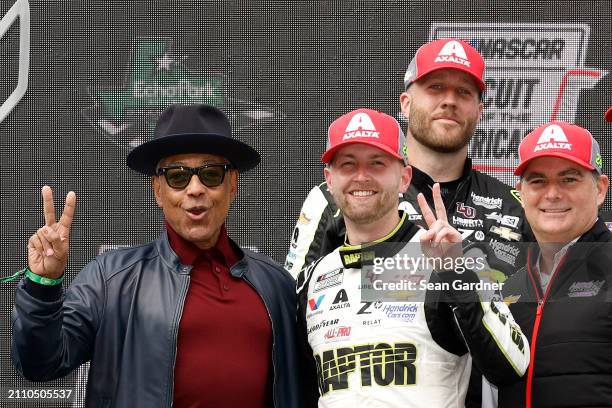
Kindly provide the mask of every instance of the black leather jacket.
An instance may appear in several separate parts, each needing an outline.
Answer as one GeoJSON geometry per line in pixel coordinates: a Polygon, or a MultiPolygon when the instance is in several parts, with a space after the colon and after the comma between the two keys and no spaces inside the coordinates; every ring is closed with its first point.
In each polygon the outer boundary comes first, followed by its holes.
{"type": "MultiPolygon", "coordinates": [[[[12,359],[19,372],[29,380],[45,381],[65,376],[84,362],[91,361],[87,389],[86,406],[90,408],[101,407],[171,407],[173,400],[173,382],[178,328],[190,279],[191,266],[180,264],[178,256],[173,252],[165,232],[159,239],[143,246],[104,253],[88,264],[78,275],[62,297],[45,301],[26,290],[24,280],[18,285],[12,318],[13,324],[12,359]]],[[[231,274],[248,282],[262,298],[271,320],[273,335],[273,369],[271,401],[275,407],[300,407],[300,381],[296,374],[295,283],[288,273],[265,256],[243,249],[244,257],[231,268],[231,274]]],[[[216,373],[201,373],[208,376],[216,373]]]]}

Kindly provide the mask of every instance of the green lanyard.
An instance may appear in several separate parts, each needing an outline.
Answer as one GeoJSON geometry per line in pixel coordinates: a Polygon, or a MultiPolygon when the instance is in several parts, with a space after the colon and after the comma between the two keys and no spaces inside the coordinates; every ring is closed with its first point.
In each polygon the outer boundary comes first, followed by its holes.
{"type": "Polygon", "coordinates": [[[10,282],[15,281],[21,278],[21,276],[25,274],[26,269],[28,269],[29,268],[25,268],[23,269],[18,271],[13,274],[13,275],[1,278],[0,279],[0,283],[10,282]]]}
{"type": "Polygon", "coordinates": [[[23,274],[29,279],[37,283],[48,286],[52,286],[57,285],[62,283],[64,279],[64,275],[57,279],[53,279],[41,276],[34,273],[27,267],[14,273],[13,275],[2,278],[0,278],[0,283],[11,282],[20,279],[23,274]]]}

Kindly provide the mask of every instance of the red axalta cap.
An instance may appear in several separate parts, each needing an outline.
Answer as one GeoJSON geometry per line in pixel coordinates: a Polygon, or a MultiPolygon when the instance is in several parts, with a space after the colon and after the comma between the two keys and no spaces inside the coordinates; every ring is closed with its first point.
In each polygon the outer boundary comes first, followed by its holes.
{"type": "Polygon", "coordinates": [[[610,107],[609,107],[605,114],[605,117],[606,121],[611,122],[612,122],[612,106],[610,107]]]}
{"type": "Polygon", "coordinates": [[[485,91],[486,87],[483,78],[485,64],[484,60],[477,50],[463,40],[457,39],[440,39],[425,44],[418,49],[408,67],[404,77],[404,84],[405,88],[425,75],[433,71],[441,69],[455,69],[463,71],[469,74],[473,77],[481,91],[485,91]]]}
{"type": "Polygon", "coordinates": [[[380,149],[406,163],[407,159],[405,137],[398,122],[392,117],[386,114],[370,109],[361,108],[343,115],[333,121],[329,127],[328,132],[327,147],[321,158],[322,162],[329,163],[337,151],[341,148],[349,144],[360,143],[369,145],[380,149]]]}
{"type": "Polygon", "coordinates": [[[602,161],[599,144],[593,137],[589,131],[579,126],[560,121],[554,121],[545,124],[537,128],[527,135],[522,141],[519,147],[519,165],[513,174],[520,176],[525,169],[529,161],[535,158],[545,156],[550,156],[557,157],[569,160],[589,170],[595,170],[602,174],[602,161]]]}

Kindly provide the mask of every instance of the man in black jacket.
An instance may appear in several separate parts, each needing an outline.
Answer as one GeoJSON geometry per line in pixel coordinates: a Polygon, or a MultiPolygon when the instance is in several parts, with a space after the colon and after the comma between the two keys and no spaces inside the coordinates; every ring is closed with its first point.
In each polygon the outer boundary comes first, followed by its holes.
{"type": "Polygon", "coordinates": [[[127,166],[151,177],[156,201],[165,214],[166,230],[156,241],[139,247],[108,252],[96,258],[81,271],[63,295],[62,286],[69,248],[69,237],[76,201],[74,192],[68,193],[62,217],[56,221],[51,188],[42,188],[45,225],[32,235],[28,244],[28,267],[17,289],[13,319],[12,358],[19,372],[32,381],[47,381],[64,376],[85,362],[90,361],[86,401],[86,407],[168,407],[172,406],[259,407],[301,407],[301,388],[295,370],[297,364],[295,319],[290,311],[295,309],[294,280],[268,257],[242,249],[227,236],[224,222],[237,191],[238,173],[254,168],[260,161],[260,155],[249,146],[233,138],[229,121],[218,108],[202,105],[172,105],[162,112],[152,140],[137,147],[127,156],[127,166]]]}
{"type": "Polygon", "coordinates": [[[499,402],[501,407],[595,407],[612,406],[612,316],[610,307],[612,298],[612,234],[598,216],[598,208],[604,201],[609,184],[608,177],[602,173],[602,164],[598,143],[586,129],[563,122],[552,122],[541,126],[525,137],[519,148],[520,164],[514,173],[522,178],[516,187],[520,190],[525,214],[537,241],[529,248],[526,265],[508,280],[504,287],[504,295],[515,319],[530,340],[531,348],[531,362],[527,374],[520,383],[499,388],[499,402]]]}

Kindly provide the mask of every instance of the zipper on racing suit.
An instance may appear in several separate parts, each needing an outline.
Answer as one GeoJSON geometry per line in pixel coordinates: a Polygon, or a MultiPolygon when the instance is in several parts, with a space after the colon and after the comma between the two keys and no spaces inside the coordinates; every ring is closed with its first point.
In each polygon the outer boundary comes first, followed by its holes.
{"type": "Polygon", "coordinates": [[[539,329],[545,304],[556,276],[561,267],[564,263],[567,253],[563,256],[554,270],[543,297],[540,296],[541,288],[539,277],[535,277],[531,269],[531,249],[528,249],[527,262],[528,276],[529,276],[535,292],[538,303],[536,310],[536,316],[532,332],[530,350],[530,361],[526,383],[526,408],[532,408],[532,384],[535,362],[535,353],[539,329]]]}

